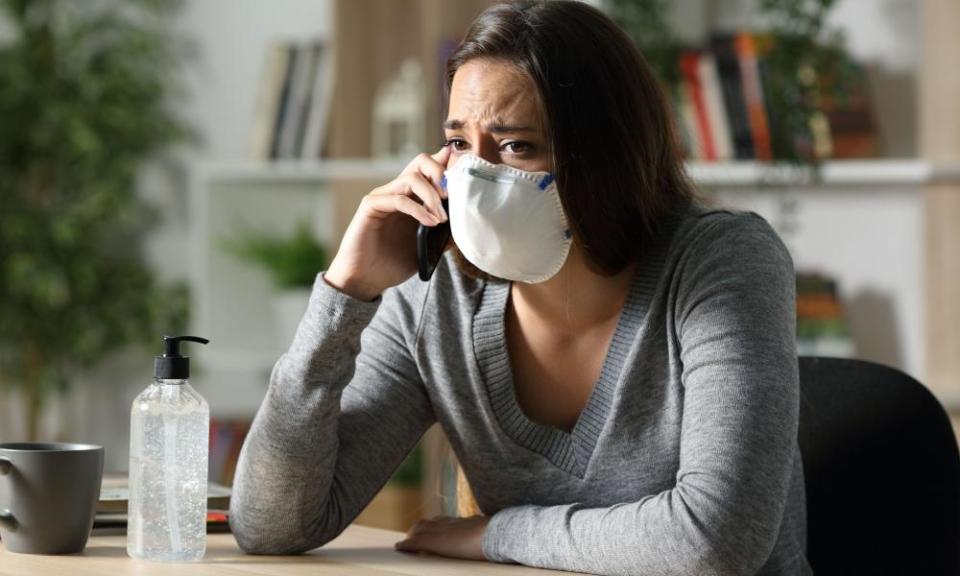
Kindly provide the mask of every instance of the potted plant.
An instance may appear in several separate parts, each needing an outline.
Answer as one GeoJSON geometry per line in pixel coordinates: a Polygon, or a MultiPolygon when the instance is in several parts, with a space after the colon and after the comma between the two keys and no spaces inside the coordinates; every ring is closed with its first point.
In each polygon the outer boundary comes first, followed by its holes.
{"type": "Polygon", "coordinates": [[[769,88],[764,97],[770,100],[769,107],[778,114],[771,116],[772,131],[806,143],[801,146],[788,144],[781,147],[782,153],[774,159],[796,166],[809,168],[811,179],[820,179],[819,170],[823,157],[815,151],[813,128],[815,121],[827,122],[819,106],[821,75],[835,75],[849,57],[845,54],[843,34],[827,27],[826,19],[837,0],[758,0],[758,11],[768,25],[771,49],[767,57],[765,72],[769,88]]]}
{"type": "Polygon", "coordinates": [[[26,438],[36,439],[46,398],[70,385],[76,374],[107,354],[136,342],[155,344],[162,332],[177,331],[186,324],[187,296],[184,286],[161,287],[145,262],[140,247],[148,224],[157,218],[136,198],[136,178],[144,162],[189,134],[168,106],[175,57],[164,19],[173,5],[167,0],[91,4],[51,0],[0,0],[0,16],[4,31],[0,45],[0,386],[17,390],[25,401],[26,438]]]}
{"type": "Polygon", "coordinates": [[[665,87],[670,91],[678,84],[680,77],[678,59],[680,46],[671,29],[668,16],[670,8],[668,0],[603,0],[601,5],[611,18],[630,36],[665,87]]]}
{"type": "Polygon", "coordinates": [[[327,250],[315,239],[307,222],[300,222],[289,237],[283,237],[248,231],[236,238],[226,241],[224,245],[227,251],[260,267],[270,275],[276,290],[273,296],[273,308],[279,342],[290,342],[307,305],[312,286],[318,273],[328,266],[327,250]]]}

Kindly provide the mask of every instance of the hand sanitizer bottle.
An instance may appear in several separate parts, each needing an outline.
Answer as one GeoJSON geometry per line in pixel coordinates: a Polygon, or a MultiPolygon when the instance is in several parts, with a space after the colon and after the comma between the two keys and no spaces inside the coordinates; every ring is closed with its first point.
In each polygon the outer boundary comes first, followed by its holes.
{"type": "Polygon", "coordinates": [[[155,358],[154,382],[134,400],[131,413],[127,550],[131,557],[155,561],[178,562],[199,560],[205,554],[208,468],[209,405],[189,384],[189,358],[180,355],[180,341],[187,341],[207,344],[209,340],[192,336],[164,337],[165,353],[155,358]]]}

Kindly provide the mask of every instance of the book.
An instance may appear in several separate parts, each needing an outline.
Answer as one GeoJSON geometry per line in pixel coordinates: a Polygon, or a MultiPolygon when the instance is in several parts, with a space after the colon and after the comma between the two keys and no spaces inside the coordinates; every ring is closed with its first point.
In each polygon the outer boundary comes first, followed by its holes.
{"type": "Polygon", "coordinates": [[[242,446],[251,424],[250,420],[229,420],[211,419],[209,482],[228,486],[232,484],[235,471],[242,446]]]}
{"type": "Polygon", "coordinates": [[[249,430],[249,424],[237,423],[232,427],[232,442],[229,449],[222,474],[222,481],[232,484],[239,458],[240,453],[246,436],[249,430]]]}
{"type": "Polygon", "coordinates": [[[823,274],[799,271],[796,275],[796,334],[798,354],[840,357],[852,357],[855,353],[855,346],[839,294],[836,281],[823,274]]]}
{"type": "Polygon", "coordinates": [[[692,99],[689,92],[682,83],[676,90],[676,100],[677,116],[681,130],[687,158],[700,160],[704,158],[701,141],[692,99]]]}
{"type": "Polygon", "coordinates": [[[261,71],[261,79],[258,87],[253,120],[248,147],[250,158],[254,160],[270,160],[273,136],[276,129],[277,111],[281,101],[289,57],[289,51],[286,43],[275,42],[268,48],[261,71]]]}
{"type": "Polygon", "coordinates": [[[222,472],[225,466],[227,457],[232,441],[233,434],[231,425],[227,422],[222,422],[216,419],[211,419],[210,426],[210,436],[208,468],[209,472],[208,481],[228,485],[231,483],[224,481],[222,472]]]}
{"type": "Polygon", "coordinates": [[[812,162],[827,159],[859,158],[877,156],[879,140],[870,99],[867,74],[863,66],[846,58],[824,70],[808,66],[798,70],[786,70],[774,65],[782,55],[776,52],[775,38],[772,34],[739,31],[731,33],[713,33],[706,48],[685,48],[679,56],[680,81],[668,87],[674,120],[685,155],[688,159],[725,161],[734,159],[766,162],[777,160],[812,162]]]}
{"type": "MultiPolygon", "coordinates": [[[[128,521],[126,513],[96,513],[92,529],[100,533],[107,530],[112,531],[116,530],[119,533],[125,533],[128,521]]],[[[218,533],[230,531],[229,522],[229,512],[224,510],[208,510],[206,517],[207,533],[218,533]]]]}
{"type": "Polygon", "coordinates": [[[698,71],[703,91],[709,125],[714,144],[717,160],[728,161],[734,158],[734,147],[730,127],[723,100],[722,89],[715,57],[710,52],[704,51],[699,54],[698,63],[698,71]]]}
{"type": "Polygon", "coordinates": [[[306,119],[303,125],[303,132],[300,148],[300,157],[306,159],[316,159],[323,155],[327,133],[334,81],[333,66],[334,62],[332,49],[317,42],[314,46],[316,51],[315,66],[306,119]]]}
{"type": "Polygon", "coordinates": [[[317,52],[311,44],[298,44],[293,47],[294,57],[294,63],[290,73],[291,77],[290,86],[286,96],[283,119],[280,127],[279,144],[276,157],[280,159],[292,159],[298,157],[302,135],[301,126],[305,122],[306,108],[309,102],[309,92],[312,87],[317,52]]]}
{"type": "MultiPolygon", "coordinates": [[[[104,474],[101,486],[100,496],[96,508],[96,515],[126,515],[129,496],[128,474],[114,473],[112,474],[104,474]]],[[[229,509],[231,491],[229,487],[214,483],[208,483],[207,497],[208,501],[208,509],[215,509],[222,510],[229,509]]]]}
{"type": "Polygon", "coordinates": [[[714,161],[718,159],[712,128],[708,116],[707,106],[699,71],[699,51],[689,49],[681,52],[680,59],[680,66],[684,87],[692,107],[696,130],[701,148],[702,158],[708,161],[714,161]]]}
{"type": "Polygon", "coordinates": [[[774,69],[772,59],[776,47],[773,36],[766,34],[754,35],[754,42],[768,126],[772,158],[779,160],[788,159],[808,162],[815,159],[811,120],[814,112],[808,109],[809,102],[804,92],[803,79],[804,75],[797,70],[787,71],[778,71],[774,69]],[[775,77],[775,75],[787,73],[789,77],[775,77]]]}
{"type": "Polygon", "coordinates": [[[715,34],[711,39],[710,45],[715,59],[721,87],[725,112],[728,122],[734,149],[734,158],[742,160],[754,159],[754,152],[751,131],[744,98],[742,82],[738,57],[735,50],[733,36],[729,34],[715,34]]]}
{"type": "Polygon", "coordinates": [[[291,94],[291,86],[293,81],[293,77],[297,64],[298,52],[295,44],[289,44],[284,47],[287,53],[286,66],[284,71],[281,92],[274,114],[273,131],[271,135],[270,158],[275,159],[279,157],[283,128],[286,122],[291,94]]]}
{"type": "Polygon", "coordinates": [[[861,158],[876,156],[878,152],[878,138],[869,95],[866,68],[854,62],[848,61],[841,63],[833,73],[821,74],[819,78],[820,107],[826,118],[832,147],[832,157],[839,159],[861,158]]]}
{"type": "Polygon", "coordinates": [[[740,67],[742,84],[748,119],[753,143],[755,159],[763,161],[772,161],[772,153],[767,115],[765,107],[755,44],[753,35],[748,32],[739,32],[734,37],[734,44],[740,67]]]}

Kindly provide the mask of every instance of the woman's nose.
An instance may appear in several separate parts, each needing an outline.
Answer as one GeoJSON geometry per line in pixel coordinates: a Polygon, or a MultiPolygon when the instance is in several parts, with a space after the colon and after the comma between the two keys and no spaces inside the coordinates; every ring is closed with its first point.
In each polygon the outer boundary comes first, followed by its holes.
{"type": "Polygon", "coordinates": [[[484,138],[479,140],[479,145],[475,151],[476,155],[489,162],[494,164],[498,164],[501,162],[498,143],[493,138],[484,138]]]}

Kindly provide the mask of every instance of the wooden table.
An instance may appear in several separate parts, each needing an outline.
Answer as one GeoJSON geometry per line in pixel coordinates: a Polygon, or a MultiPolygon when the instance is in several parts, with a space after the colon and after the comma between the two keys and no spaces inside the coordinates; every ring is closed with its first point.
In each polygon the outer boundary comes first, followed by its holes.
{"type": "Polygon", "coordinates": [[[89,576],[160,575],[233,576],[340,575],[389,576],[406,575],[415,576],[482,575],[527,576],[568,575],[572,573],[537,569],[523,566],[459,560],[424,554],[413,554],[394,551],[393,544],[403,538],[404,533],[353,525],[337,538],[321,548],[300,556],[250,556],[241,552],[231,534],[212,534],[208,536],[206,555],[201,561],[187,564],[155,563],[131,559],[127,554],[125,534],[105,535],[94,532],[83,553],[63,556],[47,556],[8,553],[0,544],[0,576],[89,576]]]}

